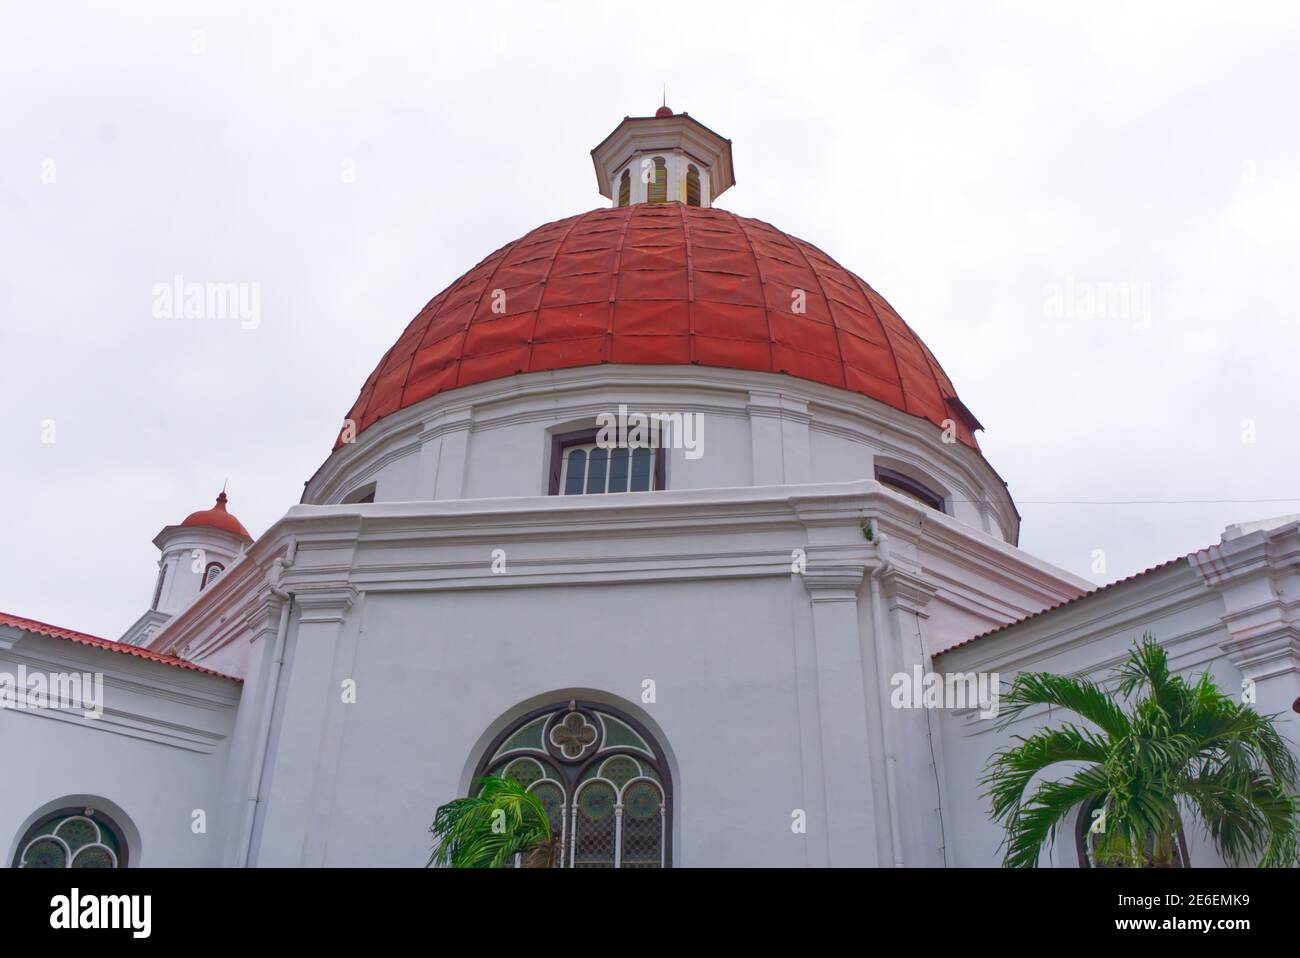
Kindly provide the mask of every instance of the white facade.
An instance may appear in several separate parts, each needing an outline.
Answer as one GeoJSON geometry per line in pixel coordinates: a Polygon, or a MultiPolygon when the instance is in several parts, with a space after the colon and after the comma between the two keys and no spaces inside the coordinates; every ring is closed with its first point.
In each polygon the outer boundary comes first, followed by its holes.
{"type": "MultiPolygon", "coordinates": [[[[1004,484],[977,450],[931,421],[855,392],[776,373],[697,366],[603,364],[510,376],[440,392],[381,417],[333,451],[282,518],[250,545],[223,504],[158,534],[161,580],[150,608],[117,645],[11,616],[0,617],[0,678],[23,671],[103,675],[102,716],[56,706],[0,710],[0,749],[23,774],[0,792],[0,833],[16,863],[57,811],[113,822],[127,865],[288,866],[419,866],[427,862],[434,809],[463,794],[511,748],[536,750],[568,788],[560,821],[579,855],[580,762],[618,747],[639,756],[638,776],[612,783],[609,860],[622,865],[633,828],[661,863],[677,866],[955,866],[996,864],[1000,835],[977,785],[986,760],[1014,734],[1044,721],[1037,713],[1002,731],[974,712],[893,707],[894,677],[921,672],[1105,671],[1149,628],[1183,671],[1210,670],[1227,689],[1253,680],[1264,711],[1286,711],[1300,692],[1300,520],[1232,528],[1218,546],[1082,598],[1091,585],[1018,549],[1020,518],[1004,484]],[[558,495],[562,442],[622,413],[667,417],[662,478],[650,492],[558,495]],[[643,779],[661,803],[641,816],[623,786],[643,779]],[[514,744],[538,709],[556,708],[534,746],[514,744]],[[560,714],[576,721],[557,738],[560,714]]],[[[733,183],[730,143],[687,116],[625,120],[592,154],[602,192],[618,205],[621,173],[664,155],[666,201],[685,200],[690,167],[700,171],[702,207],[733,183]]],[[[1044,854],[1048,864],[1076,865],[1070,835],[1044,854]]],[[[646,202],[646,183],[633,174],[630,203],[646,202]]],[[[1193,838],[1193,859],[1207,863],[1213,852],[1193,838]]]]}
{"type": "MultiPolygon", "coordinates": [[[[242,679],[243,683],[12,629],[0,665],[106,671],[106,719],[51,712],[0,712],[6,755],[63,755],[0,796],[0,830],[15,847],[30,822],[51,807],[87,802],[122,815],[134,864],[420,866],[427,858],[433,809],[467,790],[486,745],[513,719],[538,706],[575,699],[611,705],[646,728],[667,756],[672,806],[671,862],[675,865],[985,865],[995,863],[998,840],[975,780],[1004,735],[973,714],[890,708],[890,677],[918,665],[928,671],[1105,670],[1148,627],[1168,646],[1180,670],[1209,669],[1229,689],[1248,673],[1258,681],[1261,707],[1281,712],[1299,692],[1296,631],[1300,523],[1231,533],[1219,547],[955,649],[975,635],[1076,597],[1087,585],[1013,547],[1009,500],[978,455],[873,402],[774,375],[683,368],[599,369],[484,384],[434,398],[388,419],[330,457],[297,505],[155,635],[149,646],[242,679]],[[549,435],[620,403],[701,411],[705,454],[670,458],[665,491],[599,496],[544,495],[549,435]],[[948,516],[868,480],[874,456],[912,467],[951,496],[948,516]],[[378,502],[339,502],[372,483],[378,502]],[[190,830],[201,809],[207,830],[190,830]]],[[[1052,864],[1074,865],[1073,848],[1052,850],[1052,864]]],[[[1194,859],[1213,854],[1193,839],[1194,859]]]]}

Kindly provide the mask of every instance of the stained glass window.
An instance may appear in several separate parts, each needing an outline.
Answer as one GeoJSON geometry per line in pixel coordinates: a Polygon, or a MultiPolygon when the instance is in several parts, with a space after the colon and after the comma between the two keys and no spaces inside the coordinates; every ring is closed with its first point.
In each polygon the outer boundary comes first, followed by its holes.
{"type": "Polygon", "coordinates": [[[511,778],[536,795],[546,809],[552,829],[561,841],[560,867],[603,868],[635,867],[658,868],[670,865],[671,790],[665,757],[657,742],[634,720],[602,704],[573,701],[557,704],[526,714],[501,733],[480,761],[475,778],[488,774],[511,778]]]}
{"type": "Polygon", "coordinates": [[[19,844],[14,866],[20,868],[109,868],[126,867],[126,849],[120,830],[112,820],[95,809],[67,809],[45,816],[28,830],[19,844]]]}

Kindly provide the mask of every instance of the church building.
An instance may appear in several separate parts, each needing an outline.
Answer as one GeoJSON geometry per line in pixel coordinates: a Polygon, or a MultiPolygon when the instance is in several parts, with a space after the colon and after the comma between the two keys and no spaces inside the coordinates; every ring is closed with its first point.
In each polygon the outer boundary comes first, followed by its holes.
{"type": "MultiPolygon", "coordinates": [[[[736,180],[730,139],[670,108],[624,120],[590,152],[605,206],[540,226],[487,255],[418,311],[368,377],[297,504],[254,539],[226,497],[157,532],[157,581],[139,583],[148,610],[116,641],[0,613],[0,676],[27,677],[0,713],[0,748],[17,769],[0,792],[0,839],[12,867],[424,866],[435,809],[491,773],[512,777],[539,795],[563,841],[563,867],[815,866],[995,866],[1001,835],[977,780],[991,754],[1048,719],[1031,711],[1006,728],[990,714],[987,685],[1028,669],[1103,676],[1150,630],[1180,673],[1211,672],[1224,690],[1252,686],[1260,712],[1289,712],[1300,693],[1300,516],[1230,527],[1209,547],[1101,589],[1018,548],[1021,518],[1007,486],[979,449],[979,424],[930,350],[877,291],[814,244],[716,205],[736,180]],[[933,674],[979,676],[984,694],[930,708],[900,693],[933,674]]],[[[1083,865],[1076,828],[1043,852],[1043,865],[1083,865]]],[[[1189,826],[1186,853],[1194,864],[1216,863],[1213,847],[1189,826]]]]}

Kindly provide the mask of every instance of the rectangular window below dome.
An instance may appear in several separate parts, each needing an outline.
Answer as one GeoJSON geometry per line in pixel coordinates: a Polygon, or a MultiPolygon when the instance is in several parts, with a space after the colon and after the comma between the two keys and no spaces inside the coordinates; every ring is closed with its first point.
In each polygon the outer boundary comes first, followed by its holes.
{"type": "Polygon", "coordinates": [[[550,495],[575,495],[654,491],[665,488],[663,450],[655,447],[608,446],[596,443],[597,431],[593,429],[553,436],[549,491],[550,495]]]}

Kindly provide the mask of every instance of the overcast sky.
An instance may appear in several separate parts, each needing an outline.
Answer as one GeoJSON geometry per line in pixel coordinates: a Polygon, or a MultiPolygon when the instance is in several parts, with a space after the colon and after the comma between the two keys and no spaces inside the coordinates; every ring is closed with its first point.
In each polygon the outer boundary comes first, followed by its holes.
{"type": "Polygon", "coordinates": [[[431,297],[488,253],[539,224],[602,205],[588,152],[625,116],[652,113],[666,82],[668,103],[733,139],[738,183],[718,205],[768,221],[817,245],[879,289],[930,346],[986,429],[980,441],[1023,513],[1022,548],[1100,583],[1215,542],[1224,524],[1300,511],[1300,420],[1296,398],[1300,245],[1300,15],[1295,4],[759,4],[248,4],[223,3],[0,4],[0,523],[0,609],[115,638],[147,608],[154,587],[157,531],[210,503],[228,478],[231,510],[258,536],[300,498],[365,378],[410,319],[431,297]],[[259,283],[260,323],[155,318],[152,289],[179,274],[193,281],[259,283]]]}

